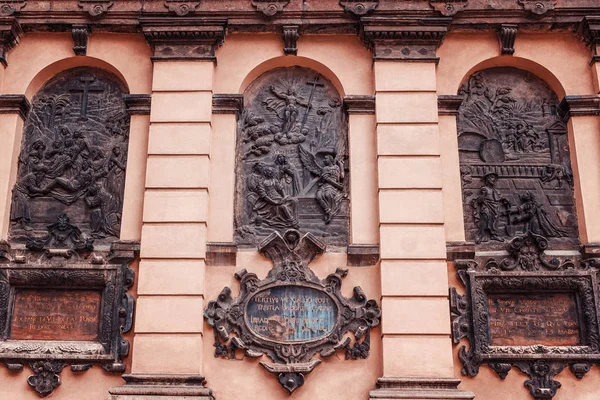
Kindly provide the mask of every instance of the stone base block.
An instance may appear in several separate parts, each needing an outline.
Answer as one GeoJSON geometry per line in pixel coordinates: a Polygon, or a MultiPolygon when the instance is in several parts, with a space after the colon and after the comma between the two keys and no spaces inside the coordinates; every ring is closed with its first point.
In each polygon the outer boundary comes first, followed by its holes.
{"type": "Polygon", "coordinates": [[[378,379],[377,384],[378,389],[374,390],[370,392],[370,399],[383,400],[394,400],[398,399],[413,400],[470,400],[474,399],[474,394],[470,392],[458,389],[461,380],[449,378],[448,379],[440,378],[409,378],[383,377],[378,379]]]}
{"type": "Polygon", "coordinates": [[[170,375],[144,374],[123,375],[126,385],[109,389],[109,395],[108,400],[215,400],[212,396],[212,391],[204,386],[205,382],[205,377],[198,375],[176,374],[170,375]]]}

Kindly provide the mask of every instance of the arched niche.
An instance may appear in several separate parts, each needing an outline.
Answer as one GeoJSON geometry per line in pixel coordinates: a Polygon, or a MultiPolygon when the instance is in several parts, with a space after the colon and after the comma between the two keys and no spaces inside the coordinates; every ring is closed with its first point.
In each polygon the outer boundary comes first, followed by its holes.
{"type": "Polygon", "coordinates": [[[342,97],[332,82],[314,70],[295,66],[278,68],[263,73],[248,86],[244,94],[245,109],[239,119],[236,152],[235,242],[240,245],[256,245],[275,231],[283,233],[290,228],[311,233],[331,247],[345,247],[348,243],[349,219],[349,184],[347,123],[342,105],[342,97]]]}
{"type": "Polygon", "coordinates": [[[13,189],[10,217],[9,239],[13,242],[24,242],[30,249],[53,248],[90,248],[94,245],[109,243],[119,238],[122,212],[129,134],[130,119],[123,98],[128,89],[121,80],[111,73],[95,67],[78,67],[61,72],[45,83],[33,97],[31,110],[24,126],[16,183],[13,189]]]}
{"type": "Polygon", "coordinates": [[[559,101],[555,92],[541,79],[527,71],[512,67],[493,67],[473,73],[463,84],[459,92],[464,98],[458,114],[458,139],[466,241],[478,243],[478,248],[491,250],[504,248],[506,241],[518,235],[530,232],[547,238],[555,248],[571,248],[579,243],[573,176],[566,126],[558,114],[559,101]]]}

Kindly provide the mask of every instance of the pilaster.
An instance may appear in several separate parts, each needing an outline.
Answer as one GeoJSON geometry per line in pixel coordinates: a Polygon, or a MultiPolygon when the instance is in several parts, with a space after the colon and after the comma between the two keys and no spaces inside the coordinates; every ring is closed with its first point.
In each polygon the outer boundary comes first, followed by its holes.
{"type": "MultiPolygon", "coordinates": [[[[597,199],[600,195],[600,161],[596,150],[600,148],[600,105],[600,94],[581,96],[566,96],[561,103],[560,110],[564,121],[568,124],[569,132],[569,145],[573,153],[572,161],[573,175],[576,179],[575,183],[580,235],[583,244],[600,242],[600,227],[596,222],[600,216],[600,210],[597,199]]],[[[592,72],[596,74],[598,70],[594,68],[592,72]]]]}
{"type": "Polygon", "coordinates": [[[144,201],[141,256],[132,368],[132,375],[124,377],[127,385],[111,389],[111,400],[156,399],[212,399],[210,390],[204,387],[202,350],[203,338],[204,278],[207,245],[213,91],[213,76],[215,64],[214,50],[224,39],[224,26],[187,25],[183,23],[159,26],[148,21],[143,27],[144,34],[154,50],[154,64],[144,201]]]}
{"type": "Polygon", "coordinates": [[[443,169],[440,154],[440,135],[436,87],[436,51],[446,32],[445,24],[440,21],[397,21],[384,25],[380,21],[363,21],[362,37],[374,53],[378,165],[382,295],[384,376],[378,381],[378,389],[371,392],[371,399],[472,399],[474,394],[457,389],[459,381],[454,379],[453,358],[448,321],[449,315],[447,288],[446,245],[442,183],[443,169]]]}
{"type": "MultiPolygon", "coordinates": [[[[0,95],[0,143],[3,143],[0,147],[0,240],[6,240],[9,226],[9,219],[12,195],[12,188],[15,182],[17,173],[17,161],[21,143],[23,125],[31,106],[27,98],[23,95],[0,95]]],[[[1,65],[0,69],[5,69],[1,65]]]]}

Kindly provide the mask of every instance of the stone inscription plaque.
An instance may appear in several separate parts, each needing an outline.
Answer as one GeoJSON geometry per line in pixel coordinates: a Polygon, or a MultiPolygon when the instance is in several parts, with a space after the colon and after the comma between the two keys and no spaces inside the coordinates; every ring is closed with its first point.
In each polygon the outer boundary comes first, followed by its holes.
{"type": "Polygon", "coordinates": [[[550,346],[573,346],[580,345],[580,333],[576,299],[573,293],[529,293],[527,294],[488,294],[489,324],[492,345],[501,346],[525,346],[539,344],[550,346]]]}
{"type": "Polygon", "coordinates": [[[323,292],[312,288],[288,285],[276,287],[262,291],[253,296],[248,303],[246,317],[250,329],[256,334],[266,339],[284,342],[292,342],[317,340],[326,336],[335,328],[337,317],[337,308],[332,298],[323,292]]]}
{"type": "Polygon", "coordinates": [[[25,289],[16,291],[15,296],[10,338],[24,340],[66,340],[93,341],[98,339],[100,310],[101,306],[101,291],[89,290],[53,290],[25,289]]]}

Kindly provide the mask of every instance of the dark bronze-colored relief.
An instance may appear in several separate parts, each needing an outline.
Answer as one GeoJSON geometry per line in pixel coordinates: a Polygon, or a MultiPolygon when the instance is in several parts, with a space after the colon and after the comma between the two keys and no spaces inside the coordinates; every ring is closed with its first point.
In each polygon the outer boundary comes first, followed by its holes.
{"type": "Polygon", "coordinates": [[[244,102],[245,108],[240,118],[238,130],[236,180],[236,244],[254,245],[274,232],[283,232],[290,228],[310,232],[331,246],[347,246],[349,223],[349,182],[347,156],[347,125],[341,99],[332,83],[314,71],[298,67],[275,69],[264,74],[255,81],[246,92],[244,102]]]}
{"type": "Polygon", "coordinates": [[[139,250],[139,244],[132,242],[114,242],[109,251],[96,251],[90,254],[50,249],[43,253],[27,251],[20,246],[13,248],[5,243],[0,243],[0,361],[10,370],[21,371],[24,364],[29,364],[34,373],[27,381],[42,397],[49,395],[60,383],[59,374],[65,366],[70,365],[73,372],[87,371],[93,365],[98,365],[108,372],[123,373],[126,367],[121,359],[129,354],[129,342],[121,336],[131,330],[133,319],[134,298],[128,291],[134,283],[134,272],[128,266],[139,250]]]}
{"type": "Polygon", "coordinates": [[[52,248],[67,248],[90,251],[94,244],[108,243],[119,238],[120,231],[129,135],[129,117],[123,97],[124,87],[111,75],[95,68],[78,68],[60,74],[45,85],[34,97],[31,111],[25,124],[19,163],[18,176],[13,191],[10,217],[11,223],[9,236],[11,241],[25,243],[32,250],[52,248]]]}
{"type": "Polygon", "coordinates": [[[573,181],[566,127],[558,114],[558,99],[551,89],[540,79],[525,71],[506,67],[500,67],[477,72],[468,79],[459,92],[464,98],[458,114],[458,131],[466,239],[477,243],[479,249],[501,249],[506,240],[516,235],[528,232],[546,237],[556,248],[572,248],[578,244],[578,231],[573,186],[573,181]]]}
{"type": "Polygon", "coordinates": [[[240,295],[233,299],[230,287],[224,288],[217,300],[209,302],[204,314],[207,321],[213,328],[215,343],[215,357],[235,359],[238,352],[243,352],[245,356],[253,358],[269,357],[273,362],[261,361],[261,365],[269,372],[275,375],[282,386],[291,393],[304,383],[304,377],[320,364],[322,360],[312,359],[318,352],[322,358],[333,356],[338,350],[346,351],[346,359],[360,359],[368,357],[370,349],[370,330],[378,325],[381,312],[375,300],[368,300],[361,287],[354,287],[352,299],[344,297],[341,292],[342,281],[349,271],[341,268],[321,281],[307,265],[325,250],[325,245],[310,233],[301,237],[300,232],[291,229],[282,234],[275,232],[260,244],[259,251],[275,264],[265,279],[261,280],[253,273],[243,270],[234,275],[240,282],[240,295]]]}
{"type": "Polygon", "coordinates": [[[534,399],[552,399],[561,384],[553,378],[567,366],[578,379],[583,378],[593,364],[600,364],[600,330],[598,316],[599,303],[597,259],[583,259],[577,252],[554,252],[550,257],[547,252],[550,240],[529,232],[515,237],[507,244],[506,252],[480,253],[469,259],[459,259],[455,261],[459,280],[466,291],[461,295],[455,287],[450,292],[453,340],[456,345],[466,338],[468,343],[459,349],[459,358],[463,365],[462,374],[476,377],[482,365],[489,365],[503,380],[514,366],[531,377],[524,383],[534,399]]]}

